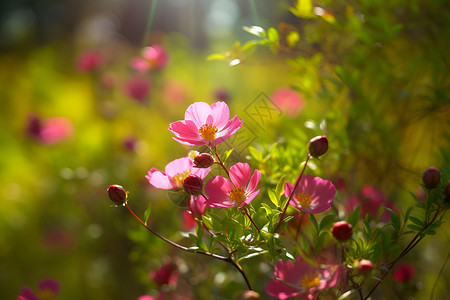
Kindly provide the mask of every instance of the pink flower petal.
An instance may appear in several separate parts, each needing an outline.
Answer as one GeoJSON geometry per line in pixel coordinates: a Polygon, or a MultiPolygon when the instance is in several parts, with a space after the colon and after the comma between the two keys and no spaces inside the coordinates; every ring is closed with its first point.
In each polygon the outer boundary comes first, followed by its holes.
{"type": "Polygon", "coordinates": [[[228,122],[230,117],[230,113],[228,105],[224,102],[220,101],[211,105],[213,121],[213,125],[220,131],[226,126],[228,122]]]}
{"type": "Polygon", "coordinates": [[[271,279],[265,288],[265,292],[269,295],[277,298],[281,300],[284,300],[290,298],[299,296],[301,294],[301,290],[291,287],[276,279],[271,279]]]}
{"type": "Polygon", "coordinates": [[[196,197],[192,196],[191,197],[189,201],[189,208],[192,213],[193,216],[199,218],[201,218],[201,216],[204,212],[206,208],[206,203],[205,205],[206,200],[204,196],[202,195],[200,195],[196,197]]]}
{"type": "Polygon", "coordinates": [[[216,176],[208,181],[205,186],[205,192],[208,196],[207,200],[206,205],[212,207],[230,207],[234,205],[234,201],[231,201],[229,197],[229,191],[233,190],[233,185],[229,180],[225,178],[220,176],[216,176]]]}
{"type": "Polygon", "coordinates": [[[37,296],[29,287],[25,286],[24,286],[21,291],[21,295],[19,295],[23,297],[23,299],[30,300],[39,300],[39,298],[37,296]]]}
{"type": "Polygon", "coordinates": [[[251,175],[251,171],[250,167],[248,163],[236,163],[235,165],[231,166],[229,173],[230,173],[230,178],[234,185],[238,187],[242,187],[245,189],[249,180],[251,175]]]}
{"type": "Polygon", "coordinates": [[[193,121],[189,120],[181,120],[183,121],[178,121],[170,124],[169,126],[169,130],[173,133],[174,133],[177,138],[180,138],[187,141],[202,141],[202,139],[199,134],[198,128],[193,121]]]}
{"type": "Polygon", "coordinates": [[[192,172],[190,172],[194,175],[197,175],[199,178],[204,179],[209,173],[211,169],[210,167],[208,168],[194,168],[196,167],[192,168],[192,172]]]}
{"type": "Polygon", "coordinates": [[[252,192],[256,189],[257,185],[259,182],[261,176],[261,172],[257,169],[255,169],[253,176],[251,178],[247,188],[247,192],[251,193],[252,192]]]}
{"type": "Polygon", "coordinates": [[[185,120],[190,120],[194,122],[198,129],[199,128],[206,124],[206,119],[207,121],[208,116],[212,114],[212,110],[211,108],[207,103],[203,102],[195,102],[188,107],[185,113],[185,120]]]}
{"type": "Polygon", "coordinates": [[[145,177],[149,182],[150,184],[156,188],[163,189],[174,189],[175,187],[172,182],[170,177],[164,173],[158,170],[154,169],[151,169],[145,177]]]}
{"type": "Polygon", "coordinates": [[[40,282],[38,286],[39,291],[40,290],[44,290],[48,289],[52,291],[54,295],[56,295],[58,294],[60,290],[60,286],[59,282],[53,279],[49,278],[50,279],[45,279],[40,282]]]}
{"type": "Polygon", "coordinates": [[[192,160],[188,157],[181,157],[183,158],[176,159],[167,164],[165,168],[165,173],[171,177],[172,177],[179,173],[183,172],[187,170],[191,170],[193,168],[193,164],[192,160]]]}
{"type": "Polygon", "coordinates": [[[131,67],[138,71],[144,72],[149,70],[150,68],[150,67],[149,63],[145,60],[141,58],[137,57],[136,57],[131,60],[131,67]]]}
{"type": "Polygon", "coordinates": [[[248,205],[259,193],[260,190],[259,189],[257,190],[252,192],[246,195],[246,200],[242,203],[241,203],[240,207],[243,207],[244,205],[248,205]]]}
{"type": "Polygon", "coordinates": [[[216,134],[216,139],[210,142],[211,146],[215,146],[219,144],[234,134],[239,130],[243,123],[236,115],[232,120],[229,121],[225,127],[221,131],[216,134]]]}

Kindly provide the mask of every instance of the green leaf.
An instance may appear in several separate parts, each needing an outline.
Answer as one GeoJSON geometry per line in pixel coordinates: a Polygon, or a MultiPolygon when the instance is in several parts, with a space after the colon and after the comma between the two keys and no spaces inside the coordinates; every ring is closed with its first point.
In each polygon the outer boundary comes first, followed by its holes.
{"type": "Polygon", "coordinates": [[[359,216],[360,212],[360,206],[357,206],[353,212],[348,216],[347,221],[350,224],[354,227],[356,226],[359,216]]]}
{"type": "Polygon", "coordinates": [[[298,32],[296,31],[290,31],[287,36],[286,39],[286,41],[288,45],[290,48],[294,48],[300,39],[300,36],[298,32]]]}
{"type": "Polygon", "coordinates": [[[421,227],[411,224],[410,224],[406,226],[408,227],[406,228],[409,228],[415,231],[421,231],[423,227],[421,227]]]}
{"type": "Polygon", "coordinates": [[[421,227],[422,229],[424,226],[424,222],[418,218],[414,216],[409,216],[409,219],[415,224],[421,227]]]}
{"type": "Polygon", "coordinates": [[[247,32],[258,37],[262,38],[266,37],[266,33],[264,29],[262,27],[256,26],[243,26],[242,29],[247,32]]]}
{"type": "Polygon", "coordinates": [[[276,195],[278,196],[278,200],[284,193],[285,187],[285,176],[283,175],[278,182],[276,188],[276,195]]]}
{"type": "Polygon", "coordinates": [[[390,219],[394,228],[397,230],[400,230],[401,225],[400,224],[400,219],[396,213],[390,208],[386,207],[383,207],[390,212],[390,219]]]}
{"type": "Polygon", "coordinates": [[[224,152],[221,159],[223,163],[225,163],[231,154],[233,152],[234,148],[231,149],[224,152]]]}
{"type": "Polygon", "coordinates": [[[319,228],[317,222],[317,221],[313,214],[309,214],[309,218],[313,224],[315,228],[317,233],[319,232],[319,228]]]}
{"type": "Polygon", "coordinates": [[[276,207],[279,207],[280,205],[279,200],[279,196],[278,198],[274,190],[268,190],[268,194],[271,201],[276,207]]]}
{"type": "Polygon", "coordinates": [[[261,153],[255,148],[251,146],[248,147],[248,148],[251,155],[253,157],[258,161],[262,161],[263,158],[261,153]]]}
{"type": "Polygon", "coordinates": [[[217,54],[211,54],[207,56],[206,60],[210,61],[211,60],[225,60],[229,57],[227,55],[221,54],[215,53],[217,54]]]}
{"type": "Polygon", "coordinates": [[[321,219],[319,228],[321,232],[322,231],[330,228],[332,224],[336,221],[337,217],[336,215],[332,214],[324,216],[322,219],[321,219]]]}
{"type": "Polygon", "coordinates": [[[149,203],[147,208],[144,214],[144,224],[147,225],[148,220],[151,213],[151,204],[149,203]]]}
{"type": "Polygon", "coordinates": [[[276,29],[272,27],[270,29],[269,27],[268,34],[268,40],[273,43],[278,43],[279,39],[279,35],[276,29]]]}

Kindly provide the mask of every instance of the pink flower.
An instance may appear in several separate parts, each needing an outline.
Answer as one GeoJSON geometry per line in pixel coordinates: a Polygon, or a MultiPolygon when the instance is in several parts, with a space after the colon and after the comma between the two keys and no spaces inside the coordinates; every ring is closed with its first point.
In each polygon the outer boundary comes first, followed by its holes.
{"type": "MultiPolygon", "coordinates": [[[[367,214],[371,215],[375,219],[381,206],[387,207],[396,210],[395,206],[390,202],[386,198],[382,191],[372,186],[366,185],[360,191],[360,196],[351,196],[348,201],[346,205],[346,209],[349,213],[355,209],[358,204],[362,207],[360,213],[363,217],[367,214]]],[[[390,212],[385,209],[380,217],[381,221],[385,222],[389,221],[390,217],[390,212]]]]}
{"type": "Polygon", "coordinates": [[[45,279],[40,282],[38,286],[38,290],[35,294],[28,286],[24,286],[21,291],[21,295],[18,295],[17,298],[19,300],[51,300],[56,298],[59,293],[60,289],[60,285],[56,280],[52,279],[45,279]]]}
{"type": "Polygon", "coordinates": [[[292,117],[296,116],[302,109],[304,105],[304,101],[299,95],[298,93],[289,88],[281,88],[272,93],[272,98],[276,105],[285,113],[289,116],[292,117]]]}
{"type": "Polygon", "coordinates": [[[144,72],[153,69],[160,69],[164,68],[167,63],[168,59],[168,54],[162,46],[158,45],[152,45],[152,46],[144,48],[141,53],[142,57],[136,57],[131,60],[131,65],[135,70],[144,72]]]}
{"type": "Polygon", "coordinates": [[[28,119],[27,130],[28,133],[31,137],[40,142],[47,145],[54,144],[66,139],[72,135],[74,131],[74,127],[71,121],[64,117],[56,117],[45,119],[40,119],[36,114],[31,114],[28,119]]]}
{"type": "Polygon", "coordinates": [[[148,79],[143,77],[135,76],[136,77],[131,77],[125,84],[125,91],[127,95],[141,103],[143,103],[148,94],[148,93],[150,89],[150,83],[148,79]]]}
{"type": "Polygon", "coordinates": [[[140,300],[155,300],[155,298],[151,296],[145,295],[141,296],[137,299],[140,300]]]}
{"type": "Polygon", "coordinates": [[[261,175],[260,171],[256,169],[251,177],[251,170],[249,164],[245,163],[237,163],[231,167],[229,174],[232,181],[220,176],[216,176],[208,181],[205,187],[205,191],[209,198],[206,201],[206,205],[211,207],[226,208],[236,206],[242,207],[250,203],[259,193],[259,189],[256,189],[261,175]]]}
{"type": "Polygon", "coordinates": [[[166,165],[164,172],[160,171],[155,168],[150,169],[145,177],[146,177],[150,184],[156,188],[169,190],[178,189],[182,188],[184,181],[188,175],[192,174],[197,176],[203,180],[208,174],[211,168],[194,168],[192,160],[188,157],[183,157],[175,160],[166,165]]]}
{"type": "Polygon", "coordinates": [[[176,284],[179,275],[177,266],[174,262],[169,262],[164,264],[156,271],[150,273],[150,279],[154,281],[158,286],[160,286],[168,284],[176,284]]]}
{"type": "Polygon", "coordinates": [[[237,132],[242,125],[243,122],[236,116],[231,120],[229,120],[230,114],[228,106],[225,102],[219,101],[210,106],[204,102],[197,102],[190,105],[185,112],[185,120],[174,122],[169,125],[169,130],[176,135],[172,138],[182,144],[193,146],[208,145],[213,147],[219,144],[237,132]]]}
{"type": "Polygon", "coordinates": [[[265,289],[266,293],[272,296],[282,300],[294,297],[298,297],[302,299],[314,299],[319,291],[335,286],[340,278],[340,270],[339,266],[331,266],[327,268],[321,268],[311,265],[299,255],[297,257],[297,262],[289,261],[278,261],[276,265],[274,274],[275,278],[270,280],[265,289]]]}
{"type": "Polygon", "coordinates": [[[398,282],[406,282],[413,278],[416,274],[416,269],[411,264],[407,263],[402,263],[397,266],[392,275],[394,279],[398,282]]]}
{"type": "Polygon", "coordinates": [[[84,52],[80,57],[77,63],[77,69],[82,72],[93,71],[97,70],[104,65],[104,55],[101,53],[97,51],[93,50],[89,50],[89,51],[84,52]]]}
{"type": "MultiPolygon", "coordinates": [[[[317,214],[330,209],[331,205],[330,204],[334,198],[336,191],[335,187],[331,181],[320,179],[322,178],[307,174],[302,176],[298,185],[290,202],[291,205],[306,213],[317,214]]],[[[294,189],[294,185],[286,181],[285,186],[285,196],[289,197],[294,189]]]]}

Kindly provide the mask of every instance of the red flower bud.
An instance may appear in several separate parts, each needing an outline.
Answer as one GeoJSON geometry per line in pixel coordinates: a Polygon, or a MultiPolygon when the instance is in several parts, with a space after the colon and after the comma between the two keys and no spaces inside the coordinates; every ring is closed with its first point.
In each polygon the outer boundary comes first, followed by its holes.
{"type": "Polygon", "coordinates": [[[430,189],[434,188],[439,184],[440,178],[440,172],[437,168],[431,167],[424,171],[422,179],[423,179],[423,182],[426,188],[430,189]]]}
{"type": "Polygon", "coordinates": [[[317,136],[310,140],[308,144],[308,151],[312,157],[319,157],[326,153],[328,149],[328,140],[326,136],[317,136]]]}
{"type": "Polygon", "coordinates": [[[207,168],[213,165],[214,161],[214,157],[207,153],[201,153],[193,158],[194,167],[201,168],[207,168]]]}
{"type": "Polygon", "coordinates": [[[392,275],[394,279],[395,280],[399,282],[406,282],[408,281],[415,276],[416,272],[415,268],[411,265],[407,263],[402,263],[404,264],[399,264],[395,270],[394,271],[392,275]]]}
{"type": "Polygon", "coordinates": [[[190,174],[192,175],[187,176],[183,183],[183,187],[188,194],[196,196],[200,195],[202,193],[203,183],[202,179],[195,175],[190,174]]]}
{"type": "Polygon", "coordinates": [[[370,260],[364,259],[362,259],[359,263],[357,267],[358,270],[360,274],[365,275],[369,273],[373,270],[373,264],[370,260]]]}
{"type": "Polygon", "coordinates": [[[344,241],[348,240],[352,235],[353,234],[352,225],[345,221],[339,221],[334,224],[332,228],[332,234],[336,240],[343,242],[344,241]]]}
{"type": "Polygon", "coordinates": [[[127,200],[127,193],[126,191],[122,186],[118,185],[111,185],[107,190],[109,197],[115,204],[119,205],[125,203],[127,200]]]}

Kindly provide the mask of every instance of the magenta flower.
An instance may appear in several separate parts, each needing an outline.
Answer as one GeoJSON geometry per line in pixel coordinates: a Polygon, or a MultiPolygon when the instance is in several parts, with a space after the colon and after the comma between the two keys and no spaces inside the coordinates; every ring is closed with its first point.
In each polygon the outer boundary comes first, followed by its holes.
{"type": "Polygon", "coordinates": [[[105,59],[103,54],[100,52],[94,50],[90,50],[85,52],[84,52],[80,57],[77,63],[77,69],[82,72],[94,71],[100,69],[104,64],[105,59]]]}
{"type": "Polygon", "coordinates": [[[127,82],[125,84],[125,92],[127,95],[141,103],[145,102],[145,100],[149,92],[151,86],[150,81],[146,78],[138,76],[134,76],[134,77],[129,78],[127,82]]]}
{"type": "Polygon", "coordinates": [[[162,46],[158,45],[153,45],[143,49],[141,55],[143,57],[136,57],[131,60],[131,65],[135,70],[143,72],[147,71],[151,69],[160,69],[164,68],[167,63],[168,59],[168,54],[162,46]]]}
{"type": "Polygon", "coordinates": [[[30,114],[28,118],[27,129],[26,129],[29,136],[41,143],[49,145],[58,143],[68,138],[72,135],[74,131],[74,127],[72,122],[68,118],[62,117],[57,117],[42,119],[38,116],[34,114],[30,114]]]}
{"type": "Polygon", "coordinates": [[[340,268],[336,265],[325,268],[321,268],[308,264],[299,254],[297,257],[297,262],[289,261],[278,261],[276,265],[274,274],[275,278],[270,280],[265,289],[266,293],[272,296],[282,300],[294,297],[298,297],[302,299],[315,299],[319,291],[335,286],[340,278],[340,268]]]}
{"type": "Polygon", "coordinates": [[[197,225],[197,222],[195,218],[201,218],[201,217],[204,212],[206,208],[206,203],[205,205],[206,200],[204,196],[200,195],[196,197],[195,196],[191,196],[188,203],[189,207],[189,210],[185,210],[183,213],[184,221],[184,228],[187,230],[193,228],[197,225]]]}
{"type": "Polygon", "coordinates": [[[184,180],[191,174],[197,176],[203,180],[208,174],[211,168],[194,168],[192,160],[188,157],[183,157],[175,160],[166,165],[164,172],[160,171],[155,168],[150,169],[145,177],[146,177],[150,184],[156,188],[169,190],[178,189],[182,188],[184,180]]]}
{"type": "Polygon", "coordinates": [[[205,191],[209,199],[206,200],[206,205],[211,207],[224,208],[228,208],[234,206],[242,207],[250,203],[259,193],[259,189],[256,189],[261,175],[260,171],[256,169],[251,177],[251,170],[249,164],[245,163],[237,163],[231,167],[229,173],[231,181],[221,176],[216,176],[208,181],[205,187],[205,191]]]}
{"type": "MultiPolygon", "coordinates": [[[[290,202],[291,205],[304,212],[307,213],[317,214],[330,209],[331,207],[330,203],[334,198],[336,191],[335,187],[330,181],[321,179],[322,178],[307,174],[302,176],[298,185],[290,202]]],[[[294,185],[286,181],[285,186],[285,196],[289,197],[294,189],[294,185]]]]}
{"type": "Polygon", "coordinates": [[[153,272],[150,272],[149,275],[150,279],[154,281],[158,286],[167,285],[165,284],[175,285],[177,282],[179,274],[177,265],[173,262],[168,262],[164,264],[159,268],[159,269],[153,272]]]}
{"type": "Polygon", "coordinates": [[[185,120],[174,122],[169,125],[169,130],[176,136],[172,138],[182,144],[193,146],[208,145],[213,147],[219,144],[237,132],[242,125],[243,122],[235,115],[233,119],[229,120],[230,114],[229,109],[226,103],[220,101],[211,105],[211,106],[204,102],[197,102],[190,105],[185,112],[185,120]]]}
{"type": "Polygon", "coordinates": [[[416,274],[416,270],[414,266],[408,263],[402,263],[397,266],[393,272],[392,276],[397,282],[401,282],[403,283],[408,281],[413,278],[416,274]]]}
{"type": "Polygon", "coordinates": [[[52,279],[45,279],[40,282],[38,286],[38,290],[36,293],[28,287],[24,286],[21,291],[21,295],[18,295],[17,298],[19,300],[51,300],[56,299],[56,297],[59,293],[60,289],[60,285],[56,280],[52,279]]]}

